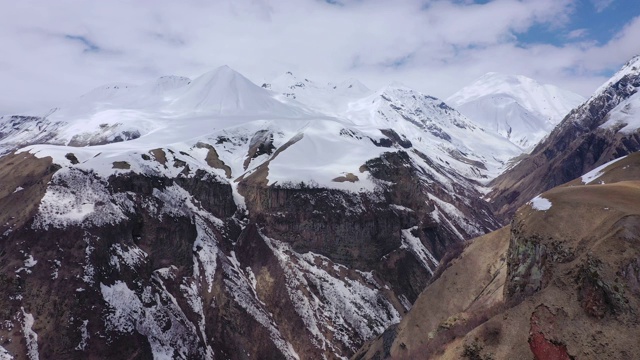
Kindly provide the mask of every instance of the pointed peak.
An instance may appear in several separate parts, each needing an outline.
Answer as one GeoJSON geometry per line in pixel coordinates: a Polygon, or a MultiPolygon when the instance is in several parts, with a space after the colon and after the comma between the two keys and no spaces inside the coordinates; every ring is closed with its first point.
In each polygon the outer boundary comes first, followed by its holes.
{"type": "Polygon", "coordinates": [[[348,89],[350,91],[367,92],[371,90],[368,87],[358,80],[354,78],[348,78],[348,79],[338,84],[336,84],[334,88],[348,89]]]}
{"type": "Polygon", "coordinates": [[[607,81],[597,89],[593,97],[597,97],[599,95],[612,85],[616,83],[626,76],[640,76],[640,54],[633,57],[622,66],[619,71],[615,74],[607,81]]]}
{"type": "Polygon", "coordinates": [[[227,65],[222,65],[215,69],[210,72],[210,73],[221,74],[231,74],[235,75],[236,74],[241,75],[241,74],[227,65]]]}
{"type": "Polygon", "coordinates": [[[623,68],[628,67],[640,66],[640,54],[633,56],[623,67],[623,68]]]}
{"type": "Polygon", "coordinates": [[[380,92],[384,93],[389,92],[400,90],[403,91],[416,91],[402,83],[398,81],[393,81],[381,89],[380,92]]]}
{"type": "Polygon", "coordinates": [[[250,87],[252,86],[259,87],[252,82],[243,75],[225,64],[211,71],[205,73],[196,78],[192,82],[193,84],[200,83],[208,83],[208,86],[213,86],[215,83],[218,86],[226,86],[233,83],[241,83],[250,87]]]}
{"type": "Polygon", "coordinates": [[[206,112],[221,115],[258,114],[280,114],[288,116],[297,114],[297,110],[275,99],[272,93],[264,88],[255,84],[238,72],[227,66],[222,66],[196,78],[176,100],[172,102],[171,107],[177,111],[185,111],[206,112]]]}

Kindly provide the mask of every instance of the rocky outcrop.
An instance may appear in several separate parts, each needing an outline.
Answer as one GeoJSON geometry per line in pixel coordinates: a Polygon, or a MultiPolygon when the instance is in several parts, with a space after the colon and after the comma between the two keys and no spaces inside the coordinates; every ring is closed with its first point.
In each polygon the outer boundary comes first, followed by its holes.
{"type": "Polygon", "coordinates": [[[569,360],[576,358],[568,354],[566,344],[553,340],[554,330],[567,314],[566,313],[556,314],[552,313],[547,306],[539,305],[531,315],[530,324],[530,330],[529,345],[535,360],[569,360]]]}

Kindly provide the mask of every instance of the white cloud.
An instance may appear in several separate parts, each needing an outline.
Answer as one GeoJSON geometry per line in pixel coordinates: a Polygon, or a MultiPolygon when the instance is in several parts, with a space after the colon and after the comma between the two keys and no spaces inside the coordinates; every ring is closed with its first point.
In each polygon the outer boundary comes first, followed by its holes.
{"type": "Polygon", "coordinates": [[[317,0],[187,0],[178,2],[169,0],[144,1],[126,0],[96,1],[59,0],[54,3],[43,0],[20,1],[0,0],[0,42],[3,52],[0,62],[0,113],[19,111],[57,104],[104,83],[121,81],[139,83],[167,74],[194,76],[226,63],[259,84],[289,70],[310,78],[327,81],[356,76],[372,88],[397,80],[434,96],[445,97],[482,74],[491,71],[529,75],[587,95],[605,79],[592,75],[624,62],[639,49],[636,43],[640,32],[640,23],[637,18],[607,44],[601,46],[583,41],[559,47],[541,44],[524,46],[516,41],[516,37],[536,24],[561,30],[573,13],[576,0],[495,0],[482,5],[450,0],[397,0],[343,0],[337,5],[317,0]]]}
{"type": "Polygon", "coordinates": [[[614,0],[591,0],[591,2],[593,5],[596,11],[597,12],[601,12],[607,8],[612,4],[614,0]]]}
{"type": "Polygon", "coordinates": [[[571,40],[583,38],[589,33],[588,29],[582,28],[578,29],[576,29],[569,32],[566,36],[567,39],[571,40]]]}

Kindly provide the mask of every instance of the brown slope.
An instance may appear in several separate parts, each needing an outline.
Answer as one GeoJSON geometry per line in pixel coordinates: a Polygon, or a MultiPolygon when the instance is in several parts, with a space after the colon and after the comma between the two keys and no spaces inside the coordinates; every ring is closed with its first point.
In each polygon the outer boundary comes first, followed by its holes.
{"type": "Polygon", "coordinates": [[[502,174],[492,182],[493,191],[487,196],[492,202],[495,213],[504,222],[508,221],[516,210],[526,202],[538,194],[572,180],[598,166],[621,156],[640,150],[640,132],[621,133],[614,129],[603,129],[598,127],[607,120],[608,113],[621,102],[635,94],[640,86],[640,74],[636,68],[630,68],[638,58],[634,58],[621,71],[629,70],[627,74],[590,99],[567,115],[560,125],[526,157],[516,165],[502,174]]]}
{"type": "Polygon", "coordinates": [[[437,333],[464,321],[477,312],[482,312],[502,301],[502,288],[506,274],[506,252],[508,244],[509,227],[502,229],[476,239],[466,248],[460,256],[451,263],[449,268],[421,294],[406,317],[395,327],[386,332],[387,336],[379,337],[365,346],[351,359],[367,359],[386,358],[391,355],[414,354],[424,353],[425,348],[433,348],[432,344],[426,345],[437,333]]]}
{"type": "Polygon", "coordinates": [[[640,299],[640,154],[634,154],[605,168],[593,185],[583,185],[577,180],[542,194],[553,204],[547,211],[536,210],[529,204],[520,208],[509,227],[475,240],[442,276],[422,293],[411,310],[397,328],[380,337],[358,353],[356,359],[395,358],[421,359],[430,358],[458,359],[463,358],[488,359],[491,354],[496,359],[534,358],[539,359],[630,359],[639,353],[640,322],[637,313],[640,299]],[[496,277],[495,289],[503,285],[504,291],[470,312],[465,307],[486,281],[484,270],[502,256],[507,258],[506,277],[496,277]],[[457,284],[466,279],[462,287],[457,284]]]}

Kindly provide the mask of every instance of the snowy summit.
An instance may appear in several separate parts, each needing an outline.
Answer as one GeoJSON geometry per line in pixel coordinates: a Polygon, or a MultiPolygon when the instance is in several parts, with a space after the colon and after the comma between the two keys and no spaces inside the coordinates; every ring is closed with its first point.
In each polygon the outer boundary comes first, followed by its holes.
{"type": "Polygon", "coordinates": [[[447,99],[449,103],[472,120],[488,130],[496,132],[509,140],[524,150],[530,149],[549,133],[563,118],[571,110],[586,100],[581,96],[552,85],[541,84],[534,80],[520,75],[507,75],[491,72],[481,77],[470,85],[462,89],[447,99]]]}

